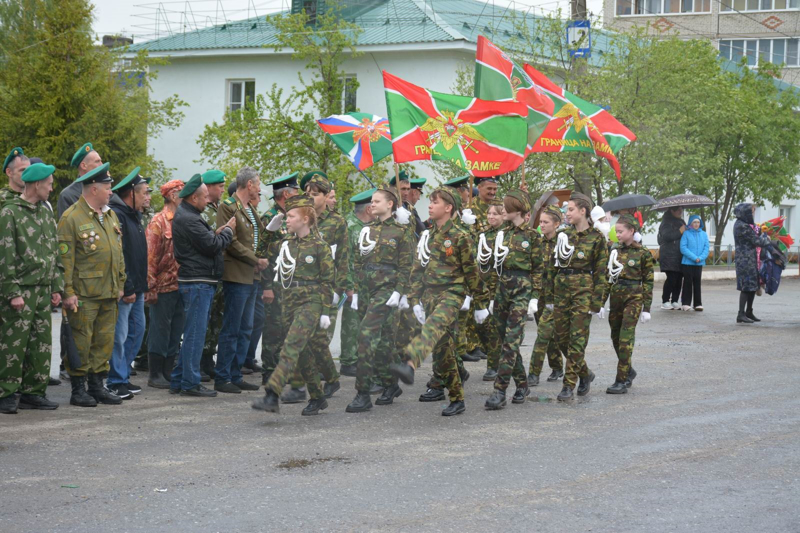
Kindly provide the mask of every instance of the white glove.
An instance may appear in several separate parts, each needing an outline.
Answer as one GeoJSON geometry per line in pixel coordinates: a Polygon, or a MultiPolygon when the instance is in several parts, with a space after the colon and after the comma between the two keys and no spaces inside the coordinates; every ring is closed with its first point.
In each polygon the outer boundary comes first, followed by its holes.
{"type": "Polygon", "coordinates": [[[554,304],[546,304],[545,307],[548,310],[552,312],[553,310],[554,312],[554,304]]]}
{"type": "Polygon", "coordinates": [[[332,259],[335,260],[336,258],[337,245],[335,244],[330,246],[331,251],[332,255],[332,259]]]}
{"type": "Polygon", "coordinates": [[[528,311],[528,315],[532,317],[534,316],[537,311],[538,313],[538,299],[533,299],[529,301],[528,311]]]}
{"type": "Polygon", "coordinates": [[[394,291],[386,302],[385,305],[389,307],[394,308],[398,307],[400,300],[401,296],[399,292],[395,291],[394,291]]]}
{"type": "Polygon", "coordinates": [[[471,209],[467,208],[462,210],[461,218],[464,223],[468,225],[473,225],[477,222],[477,217],[473,213],[471,209]]]}
{"type": "Polygon", "coordinates": [[[406,295],[403,295],[400,300],[398,307],[399,310],[405,310],[410,308],[407,297],[406,295]]]}
{"type": "Polygon", "coordinates": [[[606,311],[604,307],[601,307],[598,313],[596,313],[596,316],[600,319],[604,319],[606,315],[606,311]]]}
{"type": "Polygon", "coordinates": [[[494,301],[495,300],[491,300],[489,305],[488,309],[491,315],[492,313],[493,315],[494,301]]]}
{"type": "Polygon", "coordinates": [[[324,330],[326,330],[330,327],[331,323],[329,316],[325,315],[320,316],[320,327],[324,330]]]}
{"type": "Polygon", "coordinates": [[[274,232],[281,228],[284,217],[283,213],[279,213],[274,216],[266,227],[267,231],[274,232]]]}
{"type": "Polygon", "coordinates": [[[462,311],[468,311],[472,300],[472,296],[466,296],[465,300],[460,309],[462,311]]]}
{"type": "Polygon", "coordinates": [[[358,310],[358,294],[353,293],[355,294],[352,295],[350,307],[354,310],[358,310]]]}
{"type": "Polygon", "coordinates": [[[424,325],[426,320],[425,312],[421,305],[418,304],[413,307],[413,312],[420,324],[424,325]]]}
{"type": "Polygon", "coordinates": [[[640,320],[642,323],[646,323],[650,321],[651,319],[651,314],[648,312],[644,312],[644,311],[641,313],[640,320]]]}
{"type": "Polygon", "coordinates": [[[474,318],[477,324],[483,324],[484,321],[488,318],[490,313],[487,309],[483,309],[479,310],[474,311],[474,318]]]}
{"type": "Polygon", "coordinates": [[[338,294],[334,292],[333,295],[333,306],[337,306],[340,300],[340,298],[338,294]]]}

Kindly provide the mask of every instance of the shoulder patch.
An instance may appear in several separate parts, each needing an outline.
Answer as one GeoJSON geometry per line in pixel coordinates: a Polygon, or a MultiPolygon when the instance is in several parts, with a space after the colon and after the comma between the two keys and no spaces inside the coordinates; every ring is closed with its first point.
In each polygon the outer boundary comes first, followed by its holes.
{"type": "Polygon", "coordinates": [[[225,204],[230,205],[235,204],[235,199],[232,197],[230,197],[224,201],[225,204]]]}
{"type": "Polygon", "coordinates": [[[66,243],[60,243],[58,249],[59,247],[59,251],[60,255],[64,255],[68,253],[70,248],[68,244],[66,243]]]}

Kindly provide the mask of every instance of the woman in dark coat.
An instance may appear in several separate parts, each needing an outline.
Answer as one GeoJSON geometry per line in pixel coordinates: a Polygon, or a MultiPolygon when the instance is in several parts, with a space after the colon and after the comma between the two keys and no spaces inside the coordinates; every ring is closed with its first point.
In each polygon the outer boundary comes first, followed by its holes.
{"type": "Polygon", "coordinates": [[[680,309],[681,305],[678,301],[681,292],[683,275],[681,266],[682,254],[680,250],[680,243],[682,235],[686,228],[685,223],[682,218],[683,214],[683,207],[669,208],[663,216],[658,232],[659,256],[660,270],[665,273],[667,278],[664,284],[662,294],[662,309],[680,309]]]}
{"type": "Polygon", "coordinates": [[[737,323],[751,323],[761,321],[753,315],[753,304],[756,292],[759,288],[758,261],[758,248],[770,246],[770,238],[765,234],[761,233],[760,229],[754,222],[755,205],[750,203],[741,203],[734,208],[734,215],[736,219],[734,226],[735,260],[737,283],[737,288],[740,292],[739,307],[737,318],[737,323]]]}

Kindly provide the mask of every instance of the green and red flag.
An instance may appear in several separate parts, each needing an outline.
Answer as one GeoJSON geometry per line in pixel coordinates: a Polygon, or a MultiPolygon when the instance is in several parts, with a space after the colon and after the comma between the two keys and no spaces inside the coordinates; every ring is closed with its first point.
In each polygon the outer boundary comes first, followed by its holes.
{"type": "Polygon", "coordinates": [[[513,171],[523,162],[525,152],[527,133],[527,105],[517,102],[500,102],[434,92],[412,84],[384,71],[384,84],[395,162],[400,163],[419,160],[450,160],[476,177],[489,177],[513,171]]]}
{"type": "Polygon", "coordinates": [[[388,119],[368,113],[354,113],[343,115],[335,115],[317,120],[319,126],[354,165],[359,170],[363,170],[371,166],[392,153],[392,146],[388,119]]]}
{"type": "Polygon", "coordinates": [[[762,231],[768,235],[772,239],[778,241],[778,246],[783,253],[787,253],[789,248],[794,244],[794,240],[785,228],[785,216],[780,216],[767,221],[761,224],[762,231]]]}
{"type": "Polygon", "coordinates": [[[616,155],[621,148],[636,140],[636,136],[609,113],[601,107],[590,103],[559,87],[534,68],[526,64],[524,68],[530,77],[554,102],[554,112],[552,118],[542,134],[533,146],[533,152],[551,152],[574,151],[592,152],[606,159],[614,170],[619,181],[620,167],[616,155]]]}
{"type": "Polygon", "coordinates": [[[533,146],[551,120],[554,109],[554,103],[533,81],[523,68],[507,56],[505,52],[483,36],[478,36],[475,75],[475,96],[485,100],[508,101],[517,101],[525,104],[528,108],[527,124],[528,122],[526,156],[533,151],[533,146]]]}

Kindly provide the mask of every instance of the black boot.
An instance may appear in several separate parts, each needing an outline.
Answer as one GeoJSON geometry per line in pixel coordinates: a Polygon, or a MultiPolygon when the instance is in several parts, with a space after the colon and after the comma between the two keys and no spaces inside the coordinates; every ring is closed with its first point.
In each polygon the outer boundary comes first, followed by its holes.
{"type": "Polygon", "coordinates": [[[365,392],[358,392],[356,396],[352,402],[346,407],[346,412],[351,413],[356,413],[365,412],[372,409],[373,405],[369,393],[365,392]]]}
{"type": "Polygon", "coordinates": [[[384,387],[377,383],[375,383],[371,385],[369,392],[370,395],[379,395],[383,393],[384,389],[384,387]]]}
{"type": "Polygon", "coordinates": [[[291,388],[290,390],[284,393],[280,397],[281,403],[289,404],[300,403],[306,400],[306,392],[304,388],[291,388]]]}
{"type": "Polygon", "coordinates": [[[626,388],[630,388],[632,386],[632,382],[635,378],[637,375],[636,371],[631,367],[628,373],[628,375],[625,381],[625,384],[626,388]]]}
{"type": "Polygon", "coordinates": [[[559,380],[563,378],[564,374],[563,370],[561,369],[553,369],[550,375],[547,379],[548,382],[554,382],[559,380]]]}
{"type": "Polygon", "coordinates": [[[442,411],[442,416],[452,416],[460,414],[465,412],[465,405],[464,401],[452,401],[449,406],[442,411]]]}
{"type": "Polygon", "coordinates": [[[429,388],[426,392],[419,397],[419,402],[432,402],[441,401],[445,399],[445,394],[443,389],[437,389],[429,388]]]}
{"type": "Polygon", "coordinates": [[[482,360],[486,360],[488,357],[486,353],[484,353],[480,347],[478,347],[468,354],[474,357],[477,357],[482,360]]]}
{"type": "Polygon", "coordinates": [[[748,317],[747,317],[745,313],[740,312],[737,316],[736,322],[739,323],[748,323],[746,324],[754,323],[754,321],[748,317]]]}
{"type": "Polygon", "coordinates": [[[175,367],[175,356],[171,356],[164,358],[163,370],[162,371],[163,377],[168,385],[171,381],[171,375],[175,367]]]}
{"type": "Polygon", "coordinates": [[[584,396],[588,394],[590,390],[591,384],[595,378],[595,374],[590,371],[589,376],[580,379],[577,394],[579,396],[584,396]]]}
{"type": "Polygon", "coordinates": [[[280,405],[280,398],[275,392],[270,389],[268,389],[265,396],[252,402],[251,407],[254,409],[268,412],[279,413],[280,405]]]}
{"type": "Polygon", "coordinates": [[[72,376],[70,380],[72,391],[70,399],[70,404],[75,406],[84,407],[93,407],[97,406],[97,401],[86,392],[86,376],[72,376]]]}
{"type": "Polygon", "coordinates": [[[398,364],[392,364],[388,367],[391,374],[399,379],[405,384],[409,385],[413,385],[414,381],[414,376],[415,370],[409,365],[405,363],[398,364]]]}
{"type": "Polygon", "coordinates": [[[306,416],[318,415],[320,410],[323,410],[329,406],[325,398],[325,397],[317,399],[311,399],[306,407],[302,410],[301,415],[306,416]]]}
{"type": "Polygon", "coordinates": [[[347,364],[341,365],[339,371],[341,376],[355,377],[357,370],[357,366],[354,364],[347,364]]]}
{"type": "Polygon", "coordinates": [[[488,369],[485,373],[482,378],[482,381],[491,382],[495,381],[497,377],[497,371],[493,369],[488,369]]]}
{"type": "Polygon", "coordinates": [[[538,386],[539,382],[539,376],[531,373],[527,377],[527,382],[529,387],[531,387],[538,386]]]}
{"type": "Polygon", "coordinates": [[[526,386],[520,387],[518,386],[512,398],[512,403],[516,404],[520,404],[525,403],[527,397],[530,393],[530,389],[526,386]]]}
{"type": "Polygon", "coordinates": [[[41,396],[28,394],[22,394],[20,398],[19,405],[19,409],[22,409],[54,410],[58,408],[59,404],[50,400],[44,395],[41,396]]]}
{"type": "Polygon", "coordinates": [[[745,313],[745,316],[754,322],[760,322],[761,320],[754,316],[752,308],[745,313]]]}
{"type": "Polygon", "coordinates": [[[98,374],[88,374],[88,393],[99,403],[110,405],[118,405],[122,403],[122,399],[105,388],[102,377],[98,374]]]}
{"type": "Polygon", "coordinates": [[[464,367],[462,372],[460,369],[459,374],[461,379],[462,385],[466,383],[470,376],[470,374],[464,367]]]}
{"type": "Polygon", "coordinates": [[[615,383],[606,389],[607,394],[623,394],[627,393],[627,388],[624,382],[615,381],[615,383]]]}
{"type": "Polygon", "coordinates": [[[573,394],[572,389],[566,386],[562,387],[562,391],[558,394],[557,399],[559,401],[567,401],[572,399],[573,398],[573,394]]]}
{"type": "Polygon", "coordinates": [[[485,408],[488,410],[498,410],[503,408],[507,405],[505,392],[500,390],[495,389],[491,395],[485,403],[485,408]]]}
{"type": "Polygon", "coordinates": [[[148,365],[149,377],[147,383],[149,387],[160,389],[169,389],[170,385],[169,381],[164,379],[163,372],[164,374],[164,366],[165,358],[161,356],[153,354],[148,354],[148,365]]]}
{"type": "Polygon", "coordinates": [[[462,355],[461,357],[462,361],[467,362],[477,362],[481,360],[480,356],[478,355],[474,355],[474,351],[462,355]]]}
{"type": "Polygon", "coordinates": [[[376,405],[388,405],[393,403],[393,400],[401,395],[403,391],[396,382],[395,384],[391,386],[384,389],[382,395],[375,401],[376,405]]]}
{"type": "Polygon", "coordinates": [[[0,399],[0,413],[5,414],[16,414],[18,410],[18,400],[16,394],[12,394],[8,396],[0,399]]]}
{"type": "Polygon", "coordinates": [[[335,392],[341,388],[341,385],[338,380],[334,382],[328,382],[323,386],[324,398],[331,398],[335,392]]]}

